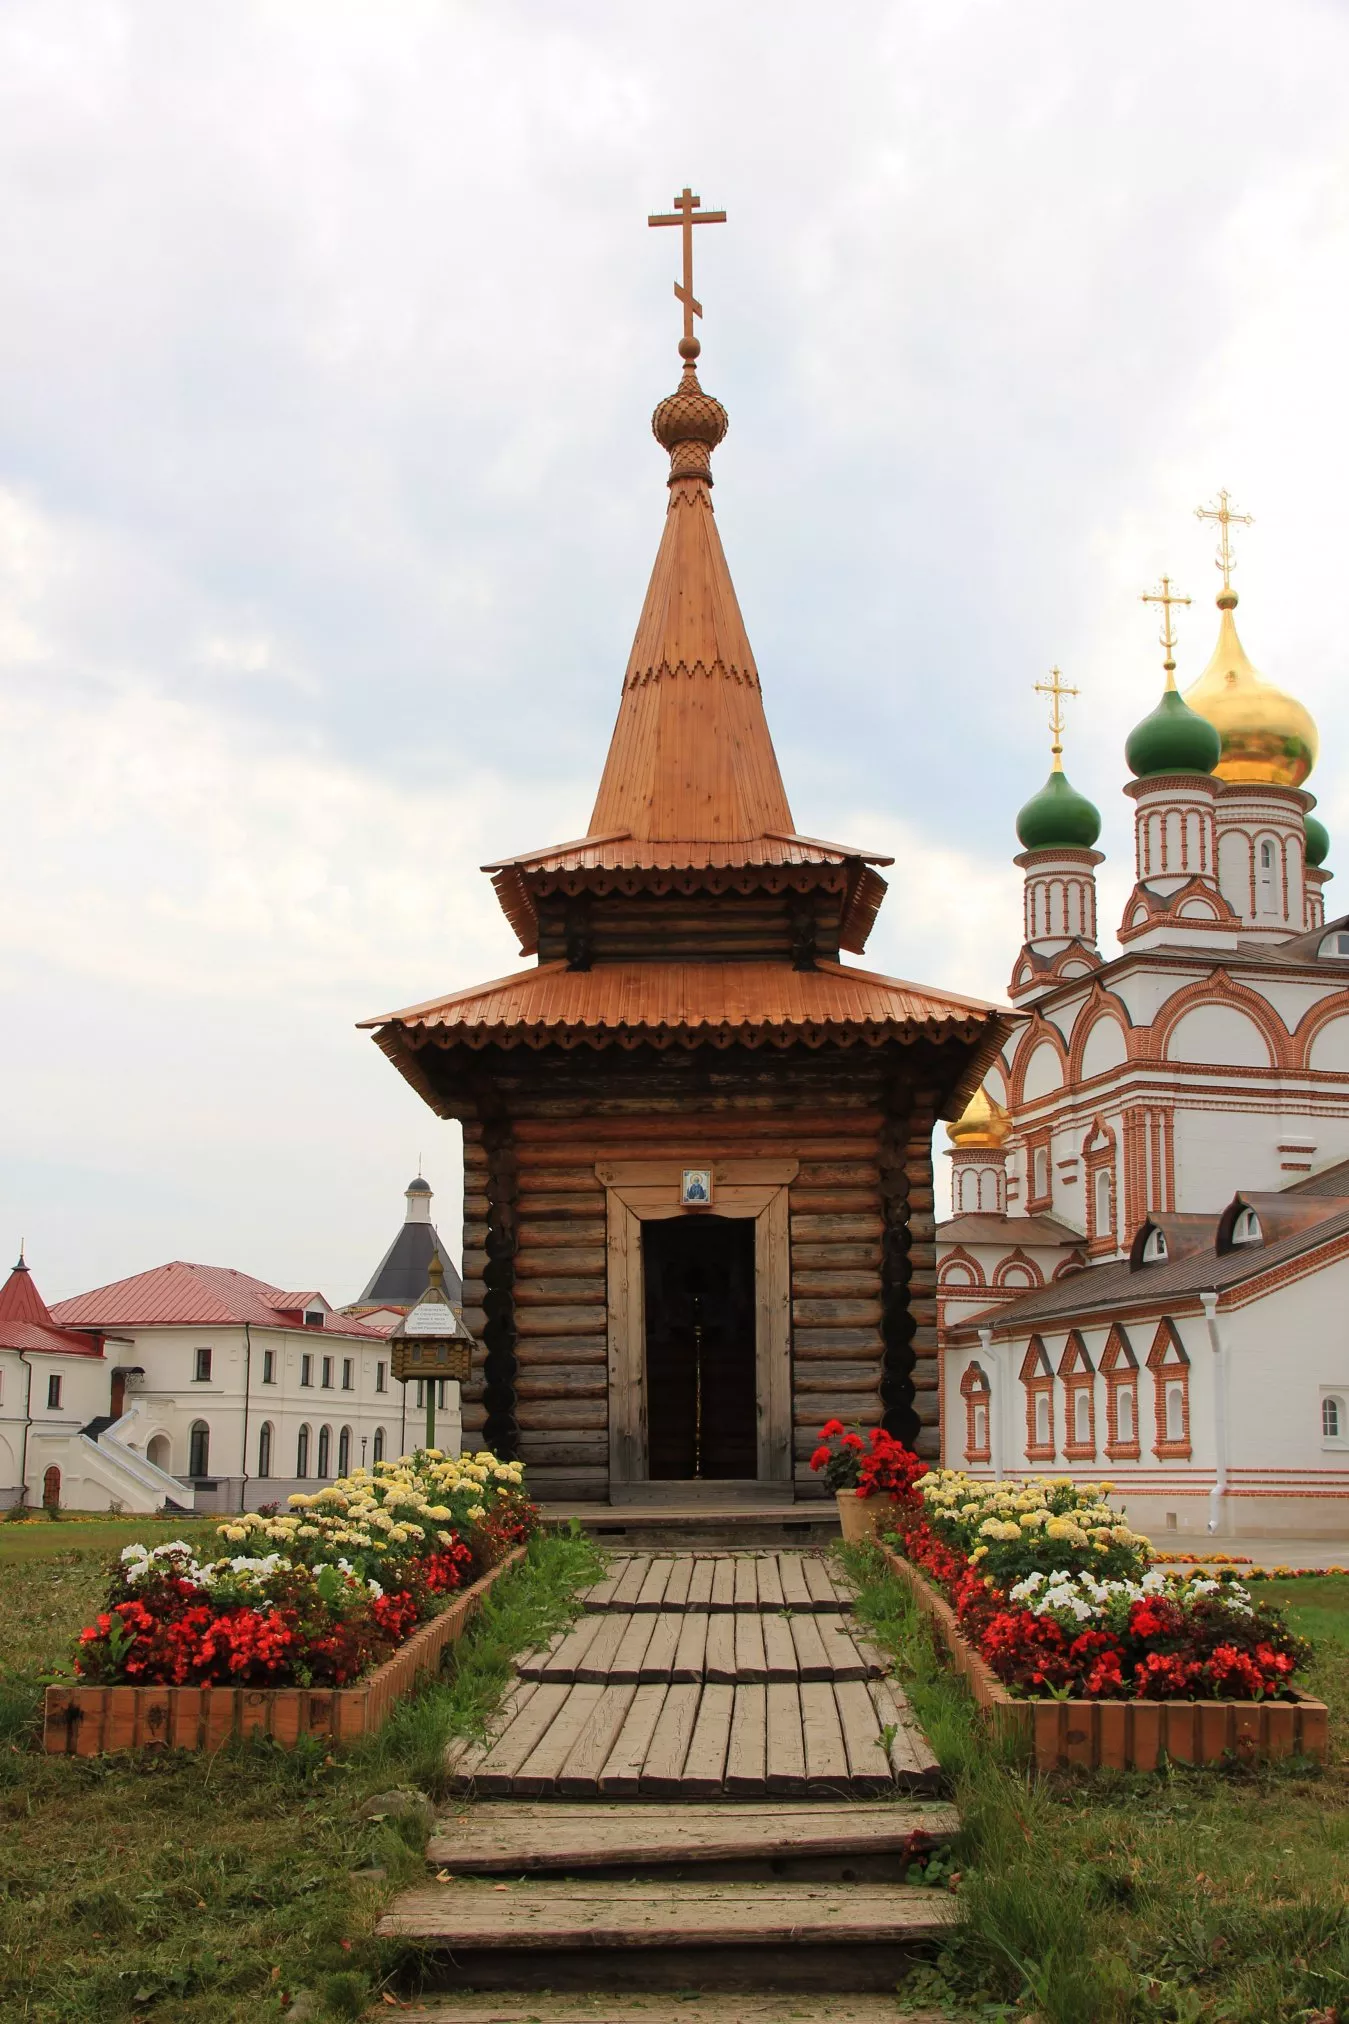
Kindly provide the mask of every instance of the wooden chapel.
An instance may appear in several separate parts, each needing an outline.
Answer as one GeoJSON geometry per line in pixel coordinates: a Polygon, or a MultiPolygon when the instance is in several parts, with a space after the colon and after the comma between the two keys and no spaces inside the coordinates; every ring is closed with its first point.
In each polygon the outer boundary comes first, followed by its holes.
{"type": "Polygon", "coordinates": [[[861,955],[886,889],[880,854],[799,834],[779,774],[756,667],[713,516],[711,454],[727,432],[727,413],[698,383],[691,225],[713,218],[686,189],[675,206],[684,243],[682,379],[653,415],[653,433],[670,458],[668,510],[587,835],[485,867],[531,968],[364,1024],[437,1115],[462,1121],[464,1141],[464,1320],[479,1342],[463,1405],[465,1437],[527,1462],[535,1495],[551,1500],[676,1501],[695,1483],[774,1500],[818,1491],[807,1462],[824,1419],[885,1426],[935,1458],[940,1426],[931,1137],[937,1118],[958,1116],[1008,1029],[1001,1008],[845,965],[842,952],[861,955]]]}

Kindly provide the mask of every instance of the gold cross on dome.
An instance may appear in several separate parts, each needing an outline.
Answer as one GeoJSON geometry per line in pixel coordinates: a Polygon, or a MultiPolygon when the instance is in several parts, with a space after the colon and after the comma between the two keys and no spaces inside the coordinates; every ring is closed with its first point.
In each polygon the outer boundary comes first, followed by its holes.
{"type": "Polygon", "coordinates": [[[1034,686],[1037,693],[1049,695],[1052,699],[1050,708],[1049,723],[1052,735],[1053,771],[1062,771],[1062,735],[1064,727],[1062,701],[1065,696],[1077,696],[1081,693],[1076,687],[1063,683],[1060,670],[1054,666],[1049,682],[1037,682],[1034,686]]]}
{"type": "Polygon", "coordinates": [[[681,354],[689,359],[696,358],[700,347],[693,333],[693,316],[702,317],[702,306],[693,295],[693,228],[696,224],[725,222],[727,215],[724,211],[702,211],[701,199],[687,185],[673,201],[675,208],[671,214],[649,214],[648,226],[679,226],[682,230],[683,280],[674,284],[674,294],[683,306],[684,320],[681,354]]]}
{"type": "Polygon", "coordinates": [[[1234,511],[1230,505],[1230,494],[1223,488],[1218,495],[1218,505],[1196,508],[1196,516],[1202,520],[1217,522],[1220,528],[1220,538],[1216,565],[1222,572],[1224,589],[1229,589],[1233,561],[1230,544],[1230,525],[1253,525],[1253,516],[1234,511]]]}
{"type": "Polygon", "coordinates": [[[1174,678],[1176,638],[1172,627],[1171,612],[1173,606],[1188,606],[1193,601],[1188,597],[1173,593],[1170,577],[1163,575],[1156,590],[1141,595],[1140,601],[1162,605],[1164,613],[1163,627],[1159,639],[1164,649],[1164,665],[1168,688],[1175,688],[1174,678]]]}

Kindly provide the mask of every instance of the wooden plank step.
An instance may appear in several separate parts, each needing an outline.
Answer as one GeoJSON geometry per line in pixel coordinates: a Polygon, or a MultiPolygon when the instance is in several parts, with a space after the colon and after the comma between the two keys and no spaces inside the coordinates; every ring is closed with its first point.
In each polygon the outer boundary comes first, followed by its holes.
{"type": "Polygon", "coordinates": [[[480,1950],[679,1949],[745,1946],[888,1946],[943,1936],[959,1918],[958,1900],[950,1893],[902,1885],[775,1883],[770,1884],[547,1882],[529,1879],[504,1886],[472,1881],[428,1885],[400,1893],[375,1927],[378,1937],[413,1939],[461,1954],[480,1950]]]}
{"type": "Polygon", "coordinates": [[[397,2015],[411,2024],[692,2024],[700,2009],[717,2024],[824,2024],[940,2024],[934,2013],[899,2010],[892,1995],[837,1995],[812,1992],[806,2005],[800,1992],[768,1996],[748,1996],[718,1990],[714,2007],[706,1998],[692,2011],[688,1997],[645,1993],[639,1996],[604,1993],[580,1996],[542,1993],[468,1994],[399,2009],[397,2015]]]}

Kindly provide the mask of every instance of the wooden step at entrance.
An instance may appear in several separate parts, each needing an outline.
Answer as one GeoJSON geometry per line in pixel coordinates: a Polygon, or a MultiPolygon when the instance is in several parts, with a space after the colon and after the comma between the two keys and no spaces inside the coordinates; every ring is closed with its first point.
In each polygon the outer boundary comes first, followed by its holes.
{"type": "Polygon", "coordinates": [[[399,2010],[397,2016],[409,2024],[700,2024],[761,2024],[943,2024],[939,2013],[903,2009],[893,1995],[783,1994],[765,1997],[721,1992],[712,2004],[690,2002],[686,1991],[668,2000],[646,1994],[567,1995],[505,1991],[499,1994],[467,1994],[399,2010]]]}
{"type": "Polygon", "coordinates": [[[684,1952],[713,1948],[868,1949],[941,1939],[958,1919],[957,1901],[950,1893],[901,1885],[735,1884],[526,1881],[504,1885],[470,1881],[428,1885],[401,1893],[376,1925],[377,1937],[410,1940],[449,1951],[470,1970],[475,1953],[665,1950],[684,1952]]]}
{"type": "Polygon", "coordinates": [[[678,1611],[643,1613],[604,1610],[587,1614],[543,1648],[525,1654],[516,1664],[519,1677],[557,1683],[591,1682],[617,1684],[661,1681],[856,1680],[887,1677],[889,1666],[880,1654],[856,1633],[842,1614],[678,1611]]]}
{"type": "Polygon", "coordinates": [[[603,1867],[863,1855],[906,1855],[950,1841],[960,1826],[955,1808],[941,1801],[882,1802],[878,1804],[682,1802],[672,1804],[576,1803],[491,1800],[442,1816],[427,1848],[428,1864],[460,1875],[582,1870],[603,1867]]]}
{"type": "Polygon", "coordinates": [[[509,1696],[496,1732],[481,1742],[458,1742],[446,1753],[449,1790],[504,1797],[685,1798],[784,1796],[857,1797],[884,1792],[936,1793],[940,1768],[900,1689],[889,1680],[821,1680],[777,1683],[739,1682],[731,1679],[647,1684],[520,1680],[509,1696]]]}
{"type": "Polygon", "coordinates": [[[603,1579],[588,1590],[583,1597],[585,1610],[642,1613],[689,1609],[714,1613],[787,1609],[795,1613],[847,1614],[853,1602],[846,1588],[837,1583],[820,1555],[784,1552],[666,1554],[639,1553],[614,1555],[603,1579]]]}

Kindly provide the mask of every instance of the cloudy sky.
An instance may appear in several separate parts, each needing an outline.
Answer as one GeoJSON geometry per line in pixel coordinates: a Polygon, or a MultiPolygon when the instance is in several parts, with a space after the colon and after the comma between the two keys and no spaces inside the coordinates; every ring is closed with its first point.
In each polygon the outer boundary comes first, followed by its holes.
{"type": "Polygon", "coordinates": [[[1349,321],[1349,10],[1328,1],[1180,0],[1105,10],[1062,0],[686,1],[676,10],[583,0],[0,0],[0,1250],[27,1252],[51,1299],[179,1255],[353,1298],[391,1236],[419,1155],[452,1230],[458,1150],[354,1022],[516,966],[482,861],[584,830],[666,497],[648,413],[674,382],[676,236],[644,227],[686,179],[731,220],[699,235],[704,383],[731,411],[715,496],[798,826],[891,849],[899,861],[867,961],[907,976],[1000,996],[1020,934],[1012,820],[1048,765],[1038,679],[1055,660],[1077,685],[1067,764],[1105,814],[1102,919],[1118,920],[1131,842],[1119,747],[1160,686],[1153,617],[1136,600],[1165,568],[1197,599],[1182,621],[1181,680],[1197,675],[1214,637],[1212,539],[1192,510],[1224,485],[1257,520],[1239,546],[1242,633],[1256,664],[1304,697],[1324,734],[1315,786],[1333,837],[1349,829],[1349,712],[1336,593],[1346,545],[1344,332],[1349,321]]]}

